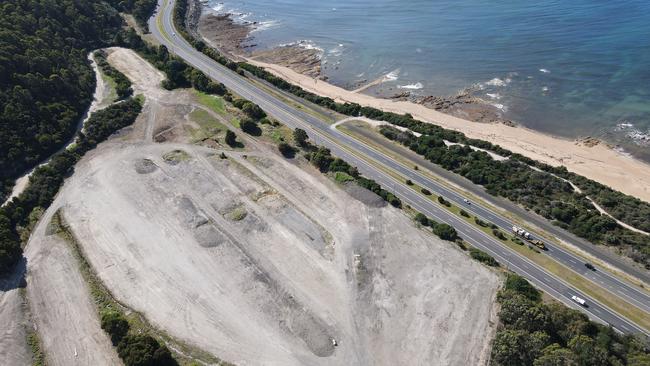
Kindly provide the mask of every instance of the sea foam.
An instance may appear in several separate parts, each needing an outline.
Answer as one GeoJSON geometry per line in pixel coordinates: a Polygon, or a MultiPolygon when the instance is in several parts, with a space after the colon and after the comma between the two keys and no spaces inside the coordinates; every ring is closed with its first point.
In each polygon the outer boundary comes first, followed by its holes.
{"type": "Polygon", "coordinates": [[[402,85],[398,86],[399,89],[405,89],[414,90],[418,90],[423,88],[423,84],[419,82],[418,82],[414,84],[402,85]]]}

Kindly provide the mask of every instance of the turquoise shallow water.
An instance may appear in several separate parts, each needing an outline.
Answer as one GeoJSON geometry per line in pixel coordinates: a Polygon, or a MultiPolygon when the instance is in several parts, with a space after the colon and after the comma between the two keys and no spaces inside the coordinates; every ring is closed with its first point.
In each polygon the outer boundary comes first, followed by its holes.
{"type": "Polygon", "coordinates": [[[533,129],[568,137],[592,135],[605,138],[644,160],[650,160],[650,1],[626,0],[518,1],[470,0],[408,1],[386,0],[301,0],[235,0],[222,2],[211,1],[210,6],[220,11],[233,13],[237,21],[259,21],[260,27],[253,34],[256,47],[270,47],[302,40],[303,45],[323,49],[324,72],[334,84],[350,87],[356,81],[363,79],[372,80],[387,74],[394,77],[384,85],[424,95],[448,95],[472,85],[481,86],[478,95],[503,109],[505,116],[533,129]]]}

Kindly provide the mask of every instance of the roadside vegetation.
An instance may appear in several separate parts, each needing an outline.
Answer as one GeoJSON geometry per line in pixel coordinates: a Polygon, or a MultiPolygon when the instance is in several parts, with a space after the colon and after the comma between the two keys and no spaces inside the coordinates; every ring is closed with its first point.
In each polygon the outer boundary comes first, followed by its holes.
{"type": "Polygon", "coordinates": [[[650,364],[650,355],[647,342],[633,335],[622,335],[611,328],[590,321],[585,314],[555,302],[548,303],[542,302],[542,294],[523,278],[510,272],[506,278],[504,287],[496,297],[501,307],[499,315],[501,323],[493,343],[491,358],[491,365],[508,366],[530,365],[539,366],[568,366],[572,365],[607,366],[630,365],[638,366],[650,364]]]}

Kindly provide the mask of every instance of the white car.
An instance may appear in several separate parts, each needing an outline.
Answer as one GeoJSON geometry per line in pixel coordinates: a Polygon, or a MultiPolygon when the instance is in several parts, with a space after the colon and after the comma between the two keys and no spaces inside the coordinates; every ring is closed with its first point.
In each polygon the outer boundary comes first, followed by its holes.
{"type": "Polygon", "coordinates": [[[577,296],[573,295],[571,298],[573,301],[581,305],[582,306],[586,306],[586,301],[583,299],[577,296]]]}
{"type": "Polygon", "coordinates": [[[468,204],[469,206],[470,203],[468,199],[463,199],[464,203],[468,204]]]}

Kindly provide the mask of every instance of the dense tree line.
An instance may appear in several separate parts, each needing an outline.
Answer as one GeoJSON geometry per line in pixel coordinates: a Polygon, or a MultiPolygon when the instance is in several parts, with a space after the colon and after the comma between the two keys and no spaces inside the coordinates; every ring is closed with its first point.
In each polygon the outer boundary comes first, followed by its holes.
{"type": "Polygon", "coordinates": [[[157,0],[107,0],[114,8],[121,12],[132,14],[140,26],[147,30],[147,21],[151,16],[157,5],[157,0]]]}
{"type": "Polygon", "coordinates": [[[131,98],[113,105],[92,114],[86,123],[85,133],[81,134],[74,146],[53,156],[48,164],[38,167],[30,177],[28,187],[17,197],[0,209],[0,273],[6,272],[22,257],[21,242],[18,231],[30,224],[31,214],[36,208],[47,208],[54,198],[65,178],[71,173],[76,162],[88,151],[107,138],[116,131],[133,123],[140,112],[142,107],[138,100],[131,98]]]}
{"type": "Polygon", "coordinates": [[[131,83],[127,77],[122,73],[110,65],[107,60],[107,53],[103,50],[99,50],[94,52],[94,57],[99,68],[103,74],[112,79],[115,83],[115,87],[118,100],[122,100],[130,97],[133,93],[131,83]]]}
{"type": "Polygon", "coordinates": [[[401,131],[391,126],[382,126],[379,131],[388,138],[401,143],[430,161],[461,175],[475,183],[484,186],[490,194],[505,197],[551,220],[556,224],[581,237],[593,242],[623,248],[631,258],[650,267],[650,237],[631,231],[620,226],[609,217],[598,212],[583,194],[577,194],[568,183],[549,173],[532,169],[528,164],[516,159],[497,161],[484,151],[476,151],[465,145],[456,145],[446,146],[441,135],[423,135],[417,138],[413,133],[401,131]]]}
{"type": "Polygon", "coordinates": [[[504,287],[497,296],[501,308],[499,316],[501,324],[493,342],[491,361],[492,365],[505,366],[634,366],[650,365],[650,356],[647,345],[633,335],[621,335],[611,328],[590,321],[585,314],[555,302],[548,304],[541,302],[541,293],[523,278],[514,274],[509,274],[504,287]]]}
{"type": "Polygon", "coordinates": [[[13,184],[13,180],[23,172],[32,168],[40,161],[59,148],[72,136],[79,120],[90,103],[95,85],[95,77],[87,58],[88,50],[109,45],[122,23],[119,13],[105,2],[97,0],[82,1],[66,0],[5,0],[0,3],[0,112],[0,195],[4,196],[13,184]]]}

